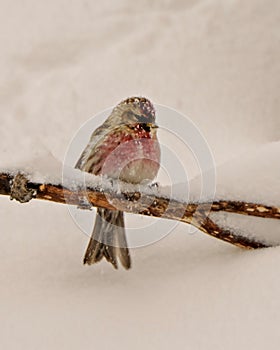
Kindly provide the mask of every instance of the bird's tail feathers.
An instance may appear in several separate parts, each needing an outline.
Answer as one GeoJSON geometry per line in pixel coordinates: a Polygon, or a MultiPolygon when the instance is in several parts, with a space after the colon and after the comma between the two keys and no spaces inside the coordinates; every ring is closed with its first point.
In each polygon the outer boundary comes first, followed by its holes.
{"type": "Polygon", "coordinates": [[[117,269],[118,267],[118,259],[125,269],[129,269],[131,266],[131,262],[129,250],[127,244],[125,233],[123,211],[114,211],[102,208],[98,208],[94,228],[84,258],[84,264],[90,265],[99,262],[103,257],[117,269]]]}

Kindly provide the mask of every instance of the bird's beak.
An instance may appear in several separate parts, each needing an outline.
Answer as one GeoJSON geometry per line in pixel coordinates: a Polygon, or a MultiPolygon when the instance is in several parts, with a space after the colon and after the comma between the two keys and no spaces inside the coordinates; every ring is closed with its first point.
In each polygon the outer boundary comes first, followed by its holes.
{"type": "Polygon", "coordinates": [[[158,125],[151,123],[147,123],[147,126],[151,128],[151,129],[155,129],[158,128],[158,125]]]}

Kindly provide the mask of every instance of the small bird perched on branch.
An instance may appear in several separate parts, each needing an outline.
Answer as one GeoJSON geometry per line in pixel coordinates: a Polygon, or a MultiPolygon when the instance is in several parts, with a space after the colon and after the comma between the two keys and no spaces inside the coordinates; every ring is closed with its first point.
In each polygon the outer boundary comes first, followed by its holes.
{"type": "MultiPolygon", "coordinates": [[[[76,168],[89,173],[97,175],[105,175],[113,179],[118,179],[125,182],[135,184],[139,184],[145,181],[150,181],[155,178],[159,170],[160,154],[160,150],[159,143],[157,139],[157,127],[155,123],[155,110],[151,102],[147,99],[143,97],[131,97],[119,103],[113,110],[104,123],[93,132],[89,142],[77,163],[76,168]]],[[[125,234],[123,211],[98,208],[94,228],[84,258],[84,264],[93,264],[100,261],[104,257],[117,269],[119,260],[125,269],[129,269],[131,265],[130,255],[125,234]]]]}

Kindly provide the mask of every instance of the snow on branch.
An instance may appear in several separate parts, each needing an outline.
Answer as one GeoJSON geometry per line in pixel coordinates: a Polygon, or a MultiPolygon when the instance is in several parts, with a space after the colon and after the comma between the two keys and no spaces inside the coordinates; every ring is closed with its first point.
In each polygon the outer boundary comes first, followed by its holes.
{"type": "Polygon", "coordinates": [[[91,185],[85,188],[78,188],[64,187],[60,184],[42,183],[37,182],[20,173],[16,175],[5,173],[0,173],[0,195],[9,195],[11,199],[15,199],[21,202],[28,202],[31,198],[50,201],[60,203],[65,203],[87,209],[88,205],[115,210],[116,208],[125,212],[160,218],[175,220],[193,225],[203,232],[221,240],[232,244],[236,246],[250,249],[266,247],[270,245],[257,241],[220,227],[213,221],[208,216],[210,210],[216,212],[220,211],[273,219],[280,219],[280,207],[268,206],[255,203],[250,203],[224,200],[211,203],[188,203],[158,195],[133,191],[116,191],[91,185]],[[85,197],[87,201],[87,207],[85,204],[85,197]]]}

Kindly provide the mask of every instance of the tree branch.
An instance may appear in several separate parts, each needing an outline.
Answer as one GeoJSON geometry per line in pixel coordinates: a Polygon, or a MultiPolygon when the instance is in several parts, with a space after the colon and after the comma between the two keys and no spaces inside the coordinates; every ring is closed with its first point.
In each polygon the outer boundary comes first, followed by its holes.
{"type": "MultiPolygon", "coordinates": [[[[126,212],[155,217],[165,218],[179,221],[193,225],[202,231],[214,237],[237,246],[245,248],[258,248],[267,247],[268,245],[262,242],[258,242],[230,231],[221,228],[208,217],[209,211],[222,211],[265,218],[276,219],[280,219],[280,207],[266,206],[261,204],[232,201],[219,201],[211,203],[184,203],[173,199],[142,193],[137,191],[130,193],[125,192],[117,193],[110,190],[103,191],[103,189],[91,187],[84,189],[73,190],[60,185],[36,183],[31,180],[25,182],[24,194],[28,202],[30,196],[37,199],[46,200],[61,203],[65,203],[82,207],[85,205],[84,201],[85,197],[91,205],[97,207],[101,207],[114,210],[117,209],[126,212]]],[[[11,196],[22,202],[26,201],[16,198],[12,184],[15,177],[13,175],[5,173],[0,173],[0,194],[11,196]]]]}

